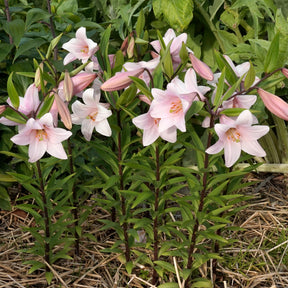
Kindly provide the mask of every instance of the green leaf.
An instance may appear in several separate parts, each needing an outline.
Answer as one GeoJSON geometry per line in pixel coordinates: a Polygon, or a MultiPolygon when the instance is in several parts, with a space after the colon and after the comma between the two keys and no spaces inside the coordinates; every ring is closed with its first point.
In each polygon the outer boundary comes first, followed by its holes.
{"type": "Polygon", "coordinates": [[[15,178],[11,176],[6,174],[0,174],[0,182],[14,182],[17,180],[13,179],[15,178]]]}
{"type": "Polygon", "coordinates": [[[250,88],[253,84],[254,83],[256,74],[255,71],[254,67],[251,61],[250,62],[250,67],[244,81],[244,85],[245,89],[246,89],[250,88]]]}
{"type": "Polygon", "coordinates": [[[21,124],[25,124],[26,122],[25,118],[24,118],[17,112],[8,107],[1,115],[2,116],[6,118],[11,121],[21,124]]]}
{"type": "Polygon", "coordinates": [[[23,20],[21,19],[14,19],[16,20],[9,21],[5,21],[3,27],[6,33],[10,35],[12,35],[11,36],[13,40],[13,44],[17,47],[19,46],[22,36],[23,37],[25,30],[25,24],[23,20]]]}
{"type": "Polygon", "coordinates": [[[221,103],[221,101],[223,94],[225,82],[225,75],[226,67],[224,67],[221,73],[221,75],[218,81],[217,87],[216,90],[215,98],[214,103],[214,113],[217,110],[221,103]]]}
{"type": "Polygon", "coordinates": [[[175,273],[175,269],[173,265],[168,262],[163,261],[159,260],[158,261],[154,261],[154,264],[158,265],[166,270],[170,272],[175,273]]]}
{"type": "Polygon", "coordinates": [[[52,272],[45,272],[45,277],[47,281],[48,284],[50,285],[53,279],[54,275],[52,272]]]}
{"type": "Polygon", "coordinates": [[[45,264],[41,262],[33,260],[31,260],[23,262],[23,264],[27,265],[31,265],[33,266],[29,269],[28,274],[30,274],[39,269],[43,269],[41,268],[45,267],[45,264]]]}
{"type": "Polygon", "coordinates": [[[177,283],[173,282],[169,283],[165,283],[158,286],[156,287],[161,288],[179,288],[179,285],[177,283]]]}
{"type": "Polygon", "coordinates": [[[21,44],[18,48],[14,57],[13,61],[14,61],[20,56],[25,54],[25,52],[32,50],[30,49],[35,49],[39,48],[42,44],[46,43],[46,40],[45,40],[41,38],[26,38],[24,42],[23,40],[23,45],[21,42],[21,44]]]}
{"type": "Polygon", "coordinates": [[[132,79],[138,89],[146,96],[151,100],[152,98],[153,100],[153,97],[150,90],[147,86],[145,82],[141,79],[136,77],[131,76],[130,78],[132,79]]]}
{"type": "Polygon", "coordinates": [[[60,1],[60,2],[59,6],[58,6],[56,11],[58,15],[61,15],[67,13],[77,14],[78,10],[78,4],[77,0],[62,0],[64,1],[60,1]]]}
{"type": "Polygon", "coordinates": [[[102,33],[101,37],[101,41],[99,46],[100,50],[100,52],[103,56],[105,61],[106,69],[109,75],[111,74],[111,70],[110,63],[108,56],[108,50],[110,37],[111,31],[111,25],[109,25],[107,29],[102,33]]]}
{"type": "Polygon", "coordinates": [[[279,49],[280,34],[278,32],[274,37],[271,43],[266,56],[264,64],[264,69],[266,73],[269,73],[273,71],[275,69],[280,67],[277,67],[278,63],[279,49]]]}
{"type": "Polygon", "coordinates": [[[133,202],[133,204],[131,208],[133,209],[134,208],[141,203],[145,203],[146,200],[152,197],[153,197],[153,193],[150,189],[149,191],[146,191],[140,192],[136,199],[133,202]]]}
{"type": "Polygon", "coordinates": [[[45,97],[45,98],[44,102],[40,110],[37,115],[38,120],[39,119],[44,115],[49,112],[53,104],[54,100],[54,95],[50,96],[45,97]]]}
{"type": "Polygon", "coordinates": [[[134,267],[133,263],[134,262],[130,261],[126,263],[125,266],[126,269],[128,274],[131,274],[134,267]]]}
{"type": "Polygon", "coordinates": [[[231,108],[223,110],[219,113],[230,117],[234,117],[239,115],[242,111],[247,110],[244,108],[231,108]]]}
{"type": "Polygon", "coordinates": [[[237,83],[238,78],[232,68],[222,54],[220,54],[220,52],[216,50],[214,50],[214,53],[215,59],[220,71],[222,71],[226,66],[226,79],[230,85],[233,85],[236,81],[237,83]]]}
{"type": "Polygon", "coordinates": [[[6,57],[12,49],[13,47],[13,45],[11,44],[4,43],[0,43],[0,61],[1,63],[4,59],[5,60],[6,57]]]}
{"type": "Polygon", "coordinates": [[[39,8],[31,8],[33,9],[29,9],[26,16],[26,29],[29,29],[29,26],[33,23],[37,22],[41,20],[46,20],[50,18],[52,16],[49,13],[39,8]]]}
{"type": "Polygon", "coordinates": [[[142,9],[139,14],[138,17],[136,24],[136,34],[138,38],[139,36],[139,39],[144,31],[145,23],[145,16],[143,10],[144,9],[142,9]]]}
{"type": "Polygon", "coordinates": [[[13,83],[12,76],[13,78],[13,72],[9,75],[7,83],[7,89],[8,95],[11,101],[12,106],[17,109],[18,109],[19,105],[20,105],[20,101],[18,93],[13,83]]]}
{"type": "Polygon", "coordinates": [[[163,14],[164,18],[172,28],[180,32],[181,31],[188,27],[193,18],[193,7],[194,9],[193,1],[189,0],[183,0],[179,1],[175,0],[153,0],[152,2],[154,14],[155,14],[156,18],[161,18],[159,17],[163,14]]]}
{"type": "Polygon", "coordinates": [[[206,279],[198,278],[200,279],[194,279],[191,288],[212,288],[213,286],[210,280],[206,279]]]}
{"type": "Polygon", "coordinates": [[[46,57],[48,60],[53,50],[59,42],[63,34],[62,32],[61,34],[54,38],[51,42],[49,46],[46,54],[46,57]]]}

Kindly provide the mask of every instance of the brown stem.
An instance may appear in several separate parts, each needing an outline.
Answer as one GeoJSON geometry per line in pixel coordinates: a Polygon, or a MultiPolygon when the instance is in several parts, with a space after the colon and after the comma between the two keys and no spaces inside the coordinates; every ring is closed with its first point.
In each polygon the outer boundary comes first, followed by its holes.
{"type": "MultiPolygon", "coordinates": [[[[120,181],[120,190],[124,190],[123,167],[122,164],[122,149],[121,132],[122,128],[121,121],[120,112],[121,111],[117,110],[117,120],[120,130],[118,133],[118,170],[120,181]]],[[[125,254],[126,262],[130,262],[130,251],[128,233],[128,225],[126,219],[124,219],[123,225],[123,229],[125,244],[125,254]]],[[[126,212],[126,206],[125,199],[123,195],[121,195],[121,208],[123,217],[125,218],[126,212]]]]}
{"type": "MultiPolygon", "coordinates": [[[[40,191],[42,198],[44,210],[44,221],[45,241],[44,239],[45,247],[45,253],[44,257],[46,262],[47,263],[50,265],[51,265],[50,258],[50,247],[49,243],[50,235],[50,221],[47,204],[47,198],[46,198],[44,186],[42,174],[40,163],[39,161],[36,162],[38,174],[40,185],[40,191]]],[[[48,272],[51,270],[50,269],[47,264],[46,266],[46,272],[48,272]]]]}
{"type": "MultiPolygon", "coordinates": [[[[207,181],[209,173],[207,170],[209,163],[209,155],[205,152],[204,167],[205,171],[203,177],[202,184],[203,182],[203,188],[200,195],[200,200],[198,209],[197,213],[202,212],[204,205],[204,200],[207,195],[207,181]]],[[[196,245],[196,242],[197,232],[199,228],[199,222],[196,215],[196,218],[192,233],[191,241],[190,246],[188,252],[188,256],[187,269],[192,269],[193,259],[192,255],[196,245]]],[[[207,148],[211,146],[212,137],[212,133],[210,131],[209,133],[207,143],[207,148]]],[[[212,115],[210,119],[210,127],[211,129],[214,125],[214,116],[212,115]]],[[[187,279],[185,286],[186,285],[185,287],[188,288],[190,284],[191,276],[187,279]]]]}
{"type": "MultiPolygon", "coordinates": [[[[9,5],[8,0],[4,0],[5,10],[5,11],[7,22],[10,22],[11,21],[11,17],[9,9],[9,5]]],[[[12,44],[13,44],[13,39],[11,35],[9,33],[9,43],[12,44]]]]}
{"type": "MultiPolygon", "coordinates": [[[[158,184],[155,190],[155,199],[154,208],[155,216],[153,224],[153,229],[154,245],[153,258],[154,262],[158,260],[158,246],[159,242],[158,233],[158,214],[159,198],[159,194],[160,190],[158,184]]],[[[159,150],[159,146],[156,144],[156,170],[156,183],[159,183],[160,179],[160,167],[159,150]]],[[[153,268],[152,283],[154,285],[156,285],[158,281],[158,275],[157,271],[153,268]]]]}
{"type": "MultiPolygon", "coordinates": [[[[72,188],[73,206],[73,210],[74,226],[74,230],[75,244],[74,242],[75,255],[79,256],[80,254],[80,238],[78,233],[77,232],[76,227],[78,227],[79,223],[79,204],[76,189],[75,191],[75,186],[74,183],[72,188]]],[[[69,161],[69,166],[70,174],[74,174],[74,170],[72,152],[72,148],[70,139],[67,140],[68,145],[69,161]]]]}
{"type": "MultiPolygon", "coordinates": [[[[54,39],[56,36],[55,29],[52,15],[51,6],[51,0],[47,0],[47,5],[48,13],[52,16],[49,18],[50,28],[51,32],[54,39]]],[[[56,47],[54,49],[54,60],[57,60],[58,56],[58,48],[56,44],[56,47]]]]}

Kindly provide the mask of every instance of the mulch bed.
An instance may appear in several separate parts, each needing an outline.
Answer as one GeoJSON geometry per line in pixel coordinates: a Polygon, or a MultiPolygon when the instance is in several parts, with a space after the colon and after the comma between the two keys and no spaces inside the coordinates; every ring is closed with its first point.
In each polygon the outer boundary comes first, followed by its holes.
{"type": "MultiPolygon", "coordinates": [[[[232,247],[225,247],[220,252],[225,260],[218,263],[217,272],[220,276],[217,286],[226,288],[269,288],[288,287],[288,195],[287,191],[288,175],[263,173],[255,174],[250,173],[244,181],[255,181],[255,184],[246,188],[240,193],[253,196],[248,202],[246,208],[240,211],[233,220],[233,225],[244,228],[225,236],[236,240],[232,247]]],[[[111,247],[115,238],[111,231],[107,232],[100,231],[101,226],[97,219],[111,216],[103,209],[95,208],[83,228],[84,232],[93,235],[98,241],[92,241],[87,238],[81,239],[81,257],[76,257],[72,260],[59,260],[50,268],[55,278],[50,286],[46,286],[45,271],[39,271],[29,274],[29,265],[24,265],[22,261],[35,260],[34,256],[17,252],[20,248],[32,246],[34,240],[28,232],[23,231],[22,227],[33,225],[33,218],[23,211],[15,209],[11,211],[0,211],[0,288],[19,287],[65,287],[74,288],[81,287],[85,288],[100,287],[110,288],[131,287],[156,287],[151,285],[149,277],[142,279],[139,275],[152,273],[149,267],[138,265],[132,275],[128,275],[117,254],[111,254],[100,252],[105,248],[111,247]]],[[[17,199],[17,191],[13,191],[15,195],[17,199]]]]}

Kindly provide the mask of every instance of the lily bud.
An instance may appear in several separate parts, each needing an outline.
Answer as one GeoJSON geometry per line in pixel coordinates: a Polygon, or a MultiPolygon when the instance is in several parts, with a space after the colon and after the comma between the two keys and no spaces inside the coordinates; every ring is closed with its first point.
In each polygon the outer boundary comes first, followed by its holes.
{"type": "Polygon", "coordinates": [[[2,114],[6,109],[6,105],[0,105],[0,114],[2,114]]]}
{"type": "Polygon", "coordinates": [[[197,58],[193,53],[189,53],[189,57],[192,65],[194,69],[197,73],[198,74],[203,78],[207,80],[212,81],[214,78],[213,72],[212,71],[208,65],[197,58]]]}
{"type": "Polygon", "coordinates": [[[125,72],[119,72],[114,75],[116,76],[114,76],[105,82],[101,85],[101,89],[104,91],[114,91],[123,89],[127,87],[132,84],[133,81],[132,80],[130,77],[130,76],[137,77],[141,75],[144,71],[144,68],[134,70],[125,72]]]}
{"type": "Polygon", "coordinates": [[[281,71],[284,76],[288,79],[288,69],[286,68],[282,68],[281,71]]]}
{"type": "Polygon", "coordinates": [[[60,98],[58,94],[55,93],[54,95],[55,97],[55,102],[60,116],[63,123],[67,129],[71,130],[72,128],[72,121],[70,112],[68,108],[67,103],[63,103],[65,102],[60,98]]]}
{"type": "Polygon", "coordinates": [[[72,98],[73,94],[74,91],[73,90],[74,85],[70,76],[69,72],[67,71],[65,71],[64,82],[63,88],[64,96],[65,100],[69,103],[72,98]]]}
{"type": "Polygon", "coordinates": [[[267,109],[272,113],[278,117],[287,121],[288,121],[288,104],[283,100],[279,97],[260,88],[259,87],[257,91],[267,109]]]}
{"type": "Polygon", "coordinates": [[[35,76],[34,83],[37,88],[41,85],[41,74],[43,71],[43,63],[40,63],[37,69],[36,70],[35,76]]]}
{"type": "MultiPolygon", "coordinates": [[[[86,88],[95,80],[96,76],[96,74],[95,73],[87,72],[81,72],[76,75],[72,77],[71,76],[71,80],[73,85],[73,92],[71,97],[74,95],[78,94],[84,90],[86,88]]],[[[71,89],[71,87],[69,88],[64,88],[65,85],[68,85],[68,86],[72,83],[68,84],[68,83],[65,84],[65,77],[63,82],[62,80],[59,84],[58,89],[58,93],[60,97],[64,100],[68,101],[65,94],[65,89],[71,89]]],[[[66,73],[65,76],[66,78],[66,73]]]]}
{"type": "Polygon", "coordinates": [[[97,75],[95,74],[97,73],[82,72],[80,73],[71,78],[73,83],[73,95],[75,95],[81,92],[91,84],[95,79],[97,75]]]}
{"type": "Polygon", "coordinates": [[[151,101],[152,102],[146,95],[139,95],[139,99],[143,102],[148,103],[146,104],[151,105],[151,101]]]}
{"type": "Polygon", "coordinates": [[[134,37],[131,37],[127,50],[127,54],[128,58],[132,58],[134,53],[135,40],[134,37]]]}

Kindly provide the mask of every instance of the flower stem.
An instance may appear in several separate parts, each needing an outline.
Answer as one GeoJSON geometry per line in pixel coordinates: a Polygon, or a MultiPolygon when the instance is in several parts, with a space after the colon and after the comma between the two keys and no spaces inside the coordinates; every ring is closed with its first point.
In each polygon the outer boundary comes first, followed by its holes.
{"type": "MultiPolygon", "coordinates": [[[[158,246],[159,242],[158,235],[158,216],[159,196],[159,191],[160,193],[158,182],[159,184],[160,178],[160,168],[159,151],[159,147],[157,143],[155,152],[156,156],[155,162],[156,160],[156,180],[157,186],[155,190],[155,199],[154,208],[155,216],[153,224],[153,231],[154,243],[153,260],[156,261],[158,260],[158,246]]],[[[156,285],[158,281],[158,276],[157,271],[153,268],[152,283],[154,285],[156,285]]]]}
{"type": "MultiPolygon", "coordinates": [[[[47,0],[47,5],[48,13],[52,16],[49,19],[49,21],[51,32],[54,39],[56,36],[54,24],[52,15],[51,6],[51,0],[47,0]]],[[[56,47],[54,49],[54,60],[56,61],[58,57],[58,48],[56,44],[56,47]]]]}
{"type": "MultiPolygon", "coordinates": [[[[9,5],[8,0],[4,0],[5,10],[5,11],[7,22],[10,22],[11,21],[11,17],[9,9],[9,5]]],[[[9,43],[12,44],[13,44],[13,39],[11,35],[9,33],[9,43]]]]}
{"type": "MultiPolygon", "coordinates": [[[[204,171],[202,182],[203,184],[203,188],[200,195],[200,200],[198,208],[198,210],[195,217],[196,217],[195,223],[193,228],[191,240],[188,252],[188,256],[187,269],[192,269],[193,259],[192,255],[196,245],[196,240],[197,234],[199,227],[199,221],[197,217],[197,214],[202,212],[203,210],[204,204],[204,200],[207,195],[207,181],[209,173],[207,167],[208,169],[209,161],[209,156],[206,152],[205,154],[204,163],[204,167],[205,173],[204,171]]],[[[210,132],[209,131],[207,143],[207,148],[211,146],[212,137],[212,133],[210,132]]],[[[212,128],[214,124],[214,117],[215,116],[211,115],[210,122],[210,128],[212,128]]],[[[190,276],[187,280],[185,286],[186,288],[190,287],[191,275],[190,276]]]]}
{"type": "MultiPolygon", "coordinates": [[[[122,161],[122,143],[121,139],[122,135],[121,136],[122,127],[121,123],[120,110],[117,110],[117,122],[120,129],[118,133],[118,171],[120,180],[120,184],[119,186],[120,190],[124,190],[123,168],[122,161]]],[[[120,195],[121,202],[121,206],[122,214],[124,218],[123,227],[124,238],[125,244],[125,255],[126,263],[130,261],[130,251],[128,235],[128,226],[127,221],[125,218],[126,212],[126,208],[125,199],[123,195],[120,195]]]]}
{"type": "MultiPolygon", "coordinates": [[[[78,227],[79,223],[79,203],[76,190],[75,191],[75,186],[74,183],[72,188],[73,206],[73,210],[74,226],[74,230],[75,244],[74,242],[75,255],[79,256],[80,254],[80,239],[76,229],[78,227]]],[[[70,139],[67,139],[68,148],[69,158],[69,166],[70,174],[74,174],[74,168],[73,163],[72,150],[71,143],[70,139]]]]}
{"type": "MultiPolygon", "coordinates": [[[[39,161],[36,162],[36,163],[38,175],[40,186],[40,193],[42,197],[43,204],[44,210],[44,223],[45,241],[44,239],[45,246],[44,253],[45,253],[44,257],[46,262],[47,263],[50,265],[51,265],[50,252],[50,247],[49,243],[50,235],[50,219],[48,211],[47,202],[42,174],[41,166],[39,161]]],[[[47,264],[46,266],[46,272],[48,272],[51,270],[50,269],[47,264]]]]}

